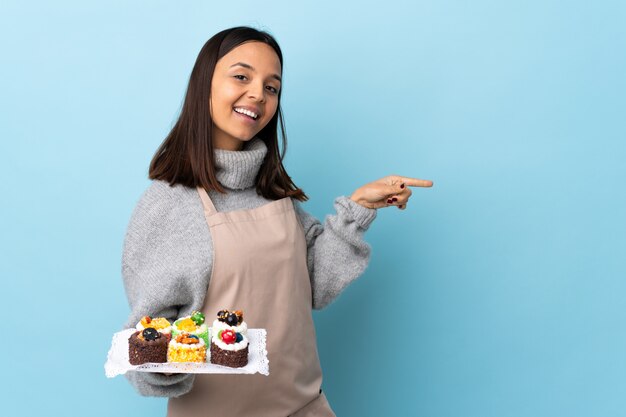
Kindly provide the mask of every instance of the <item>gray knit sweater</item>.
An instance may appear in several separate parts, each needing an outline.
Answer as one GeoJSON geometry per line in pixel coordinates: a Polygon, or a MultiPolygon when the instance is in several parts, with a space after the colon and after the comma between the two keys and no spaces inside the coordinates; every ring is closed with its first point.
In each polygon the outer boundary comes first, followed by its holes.
{"type": "MultiPolygon", "coordinates": [[[[131,311],[124,328],[134,327],[142,316],[165,317],[172,321],[202,308],[209,283],[213,253],[210,232],[204,217],[202,202],[195,188],[179,185],[171,186],[165,181],[155,180],[143,193],[132,213],[125,236],[122,259],[122,276],[131,311]]],[[[307,242],[307,260],[313,295],[313,309],[320,309],[328,305],[354,280],[364,272],[369,261],[371,248],[364,240],[364,234],[377,214],[376,210],[363,207],[346,196],[340,196],[333,201],[336,214],[327,216],[323,225],[314,217],[302,209],[299,201],[292,199],[300,222],[304,229],[307,242]]],[[[217,211],[229,211],[246,208],[254,208],[270,202],[256,193],[255,180],[267,151],[265,143],[260,138],[253,138],[240,151],[214,150],[218,181],[226,188],[226,195],[209,189],[209,195],[217,211]]],[[[175,374],[169,375],[131,371],[125,375],[138,392],[143,396],[177,397],[191,390],[195,374],[175,374]]]]}

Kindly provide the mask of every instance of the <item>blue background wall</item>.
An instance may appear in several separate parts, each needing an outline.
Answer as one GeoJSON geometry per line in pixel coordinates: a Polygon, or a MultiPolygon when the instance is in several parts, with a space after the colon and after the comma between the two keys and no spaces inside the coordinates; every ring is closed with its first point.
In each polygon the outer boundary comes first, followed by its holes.
{"type": "Polygon", "coordinates": [[[389,173],[434,180],[433,189],[415,189],[407,210],[381,209],[366,236],[374,251],[367,272],[326,309],[315,313],[327,397],[339,416],[626,416],[626,347],[624,295],[626,288],[626,166],[626,53],[626,7],[621,1],[478,1],[295,2],[123,1],[93,2],[24,2],[5,0],[0,7],[0,151],[2,316],[8,321],[2,348],[4,381],[3,410],[13,415],[65,415],[165,415],[166,400],[139,397],[123,377],[105,379],[103,366],[111,338],[129,314],[120,273],[123,237],[132,209],[148,184],[147,169],[151,157],[175,121],[195,58],[204,42],[219,30],[244,23],[273,33],[285,55],[283,105],[290,143],[286,165],[292,177],[312,198],[304,207],[320,219],[332,212],[332,199],[389,173]]]}

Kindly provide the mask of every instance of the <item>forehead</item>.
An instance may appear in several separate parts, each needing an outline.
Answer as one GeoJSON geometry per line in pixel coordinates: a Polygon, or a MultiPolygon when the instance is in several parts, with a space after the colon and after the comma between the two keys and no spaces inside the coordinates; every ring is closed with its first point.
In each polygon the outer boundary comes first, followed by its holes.
{"type": "MultiPolygon", "coordinates": [[[[237,46],[221,58],[216,65],[227,71],[234,64],[240,62],[248,64],[256,69],[256,71],[281,74],[281,65],[278,56],[272,47],[262,42],[250,41],[237,46]]],[[[234,68],[241,68],[240,65],[234,68]]]]}

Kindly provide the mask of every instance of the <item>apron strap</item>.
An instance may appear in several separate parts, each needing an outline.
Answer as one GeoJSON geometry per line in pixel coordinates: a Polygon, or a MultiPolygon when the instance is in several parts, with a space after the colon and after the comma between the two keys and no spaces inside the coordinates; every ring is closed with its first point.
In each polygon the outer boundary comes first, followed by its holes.
{"type": "Polygon", "coordinates": [[[202,201],[202,203],[204,207],[204,211],[209,215],[213,215],[213,214],[217,213],[217,211],[214,206],[206,191],[203,187],[199,186],[196,187],[202,201]]]}

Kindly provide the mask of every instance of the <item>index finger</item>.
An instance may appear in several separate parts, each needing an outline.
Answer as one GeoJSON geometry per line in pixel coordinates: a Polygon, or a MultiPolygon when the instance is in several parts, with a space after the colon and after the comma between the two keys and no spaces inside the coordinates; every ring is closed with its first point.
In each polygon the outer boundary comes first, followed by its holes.
{"type": "Polygon", "coordinates": [[[400,177],[401,181],[405,184],[409,186],[424,187],[429,187],[433,186],[433,181],[414,178],[408,177],[400,177]]]}

